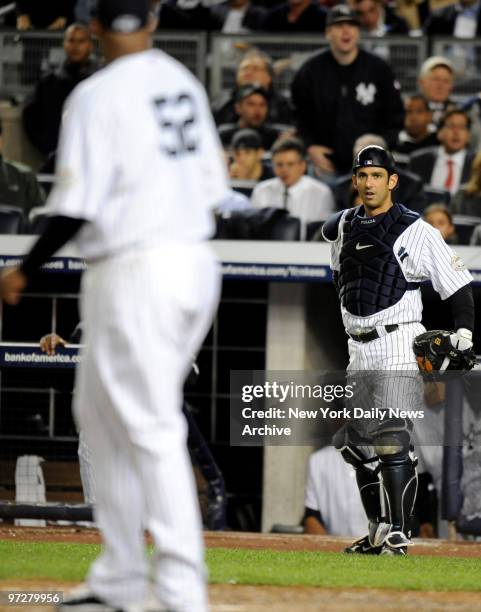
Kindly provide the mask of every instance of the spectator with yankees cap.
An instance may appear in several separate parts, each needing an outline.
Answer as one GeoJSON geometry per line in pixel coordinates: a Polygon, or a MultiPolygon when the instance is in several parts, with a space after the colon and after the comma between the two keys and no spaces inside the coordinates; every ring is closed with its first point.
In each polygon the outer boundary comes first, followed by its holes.
{"type": "Polygon", "coordinates": [[[235,87],[230,92],[222,95],[213,102],[212,106],[214,117],[217,125],[235,122],[237,118],[235,108],[237,92],[239,88],[252,83],[258,83],[269,92],[270,99],[268,119],[272,122],[287,124],[292,123],[292,111],[290,102],[273,86],[274,70],[271,58],[263,52],[257,49],[252,49],[243,56],[237,67],[235,87]]]}
{"type": "Polygon", "coordinates": [[[268,91],[258,83],[252,83],[239,88],[237,91],[235,108],[238,118],[235,123],[219,125],[218,130],[223,147],[228,148],[235,134],[239,129],[248,128],[255,130],[258,134],[265,149],[269,149],[282,132],[289,130],[290,126],[279,124],[272,124],[268,122],[268,118],[270,98],[268,91]]]}
{"type": "Polygon", "coordinates": [[[307,145],[309,155],[318,175],[326,180],[332,181],[337,175],[350,171],[352,164],[352,149],[355,139],[364,133],[373,132],[381,135],[392,145],[402,127],[404,114],[399,85],[387,63],[373,54],[359,48],[360,33],[358,15],[346,5],[337,5],[330,10],[327,19],[326,36],[330,47],[308,59],[296,74],[291,88],[299,135],[307,145]]]}

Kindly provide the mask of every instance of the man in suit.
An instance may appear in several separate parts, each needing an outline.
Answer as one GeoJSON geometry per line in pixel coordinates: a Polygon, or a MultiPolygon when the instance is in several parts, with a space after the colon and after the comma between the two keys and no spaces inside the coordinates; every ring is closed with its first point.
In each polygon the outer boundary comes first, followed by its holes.
{"type": "Polygon", "coordinates": [[[452,195],[458,191],[461,184],[468,180],[474,155],[469,149],[471,120],[464,110],[455,109],[447,112],[441,121],[438,131],[438,138],[440,146],[414,152],[411,156],[409,170],[420,176],[425,184],[437,189],[444,189],[452,195]]]}
{"type": "Polygon", "coordinates": [[[271,151],[275,178],[258,183],[254,189],[251,200],[254,208],[261,209],[271,207],[288,210],[289,214],[300,219],[301,223],[301,240],[305,240],[310,238],[311,223],[317,223],[325,220],[334,210],[334,199],[330,188],[325,184],[305,174],[307,169],[306,152],[303,142],[296,138],[286,138],[276,142],[271,151]]]}
{"type": "MultiPolygon", "coordinates": [[[[425,208],[426,201],[423,191],[423,183],[420,177],[404,169],[398,168],[397,173],[399,177],[399,181],[393,196],[395,200],[401,202],[410,209],[420,212],[425,208]]],[[[336,206],[340,210],[355,206],[361,202],[358,198],[358,194],[353,186],[351,173],[345,175],[338,177],[332,189],[333,190],[336,206]]],[[[374,134],[364,134],[355,141],[353,148],[353,156],[355,157],[360,150],[366,146],[375,145],[385,148],[387,146],[385,139],[378,135],[374,134]]]]}

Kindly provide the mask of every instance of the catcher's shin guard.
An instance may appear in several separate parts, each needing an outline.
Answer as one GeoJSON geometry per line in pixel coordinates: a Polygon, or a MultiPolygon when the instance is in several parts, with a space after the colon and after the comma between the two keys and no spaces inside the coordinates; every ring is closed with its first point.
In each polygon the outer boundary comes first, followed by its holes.
{"type": "Polygon", "coordinates": [[[379,456],[383,495],[387,519],[391,526],[390,532],[403,532],[409,539],[411,534],[411,523],[417,491],[417,473],[416,469],[417,461],[412,458],[405,444],[398,445],[394,444],[394,436],[391,436],[390,444],[379,444],[379,442],[386,442],[386,435],[383,440],[377,440],[376,449],[379,456]]]}
{"type": "Polygon", "coordinates": [[[391,527],[386,518],[386,514],[383,510],[383,497],[382,484],[378,475],[378,469],[371,469],[362,464],[356,470],[356,478],[363,506],[369,521],[368,542],[374,549],[382,546],[383,542],[391,527]]]}
{"type": "Polygon", "coordinates": [[[370,468],[366,464],[377,460],[377,456],[369,458],[362,449],[348,442],[347,430],[343,428],[334,436],[333,442],[336,448],[342,455],[345,461],[355,467],[357,484],[360,492],[361,500],[369,522],[369,530],[368,535],[356,541],[344,551],[348,553],[379,554],[384,539],[389,531],[390,526],[383,517],[385,514],[382,508],[382,484],[378,475],[379,470],[370,468]]]}
{"type": "Polygon", "coordinates": [[[366,466],[366,464],[376,461],[378,457],[373,457],[369,458],[361,448],[349,441],[349,430],[347,426],[343,427],[334,435],[333,440],[334,447],[340,452],[344,460],[355,468],[356,472],[356,478],[364,509],[369,520],[375,522],[379,521],[382,515],[381,506],[381,483],[376,470],[366,466]]]}

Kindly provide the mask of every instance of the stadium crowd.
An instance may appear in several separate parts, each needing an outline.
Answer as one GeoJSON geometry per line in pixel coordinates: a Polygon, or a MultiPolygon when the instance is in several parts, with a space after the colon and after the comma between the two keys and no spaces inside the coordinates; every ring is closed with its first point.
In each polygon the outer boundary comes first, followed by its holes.
{"type": "MultiPolygon", "coordinates": [[[[372,142],[388,146],[395,153],[401,178],[396,198],[420,213],[431,204],[444,205],[462,228],[453,234],[461,243],[478,240],[481,231],[474,226],[481,221],[479,163],[475,163],[480,135],[480,97],[461,98],[453,95],[458,71],[451,57],[431,56],[418,68],[416,93],[404,93],[381,46],[368,51],[362,47],[362,34],[382,38],[393,35],[448,34],[461,39],[477,35],[481,15],[478,1],[464,0],[456,2],[426,1],[414,4],[401,0],[389,4],[381,0],[349,0],[348,5],[329,0],[289,0],[282,2],[251,0],[166,0],[161,7],[160,29],[205,30],[239,35],[236,44],[244,53],[234,55],[237,62],[234,87],[210,101],[235,192],[218,210],[222,238],[283,237],[282,226],[298,219],[297,232],[287,231],[284,238],[319,239],[322,222],[332,211],[357,203],[350,179],[350,164],[357,147],[372,142]],[[239,44],[244,34],[261,32],[319,33],[325,38],[329,47],[313,55],[274,61],[258,47],[239,44]],[[291,71],[290,86],[282,88],[277,84],[285,70],[291,71]],[[248,232],[238,232],[238,215],[248,219],[248,232]],[[266,209],[278,209],[275,215],[264,213],[266,209]]],[[[23,103],[23,123],[25,134],[44,160],[40,173],[53,173],[63,103],[76,84],[100,68],[87,24],[94,0],[45,1],[19,0],[14,11],[5,15],[3,25],[21,30],[64,30],[64,63],[42,73],[38,64],[30,94],[23,103]]],[[[24,46],[24,63],[35,58],[35,43],[24,46]]],[[[26,202],[19,206],[26,216],[44,200],[38,197],[38,203],[26,202]]]]}
{"type": "MultiPolygon", "coordinates": [[[[337,4],[336,0],[163,0],[161,28],[168,29],[205,29],[211,31],[220,30],[226,33],[242,34],[254,31],[279,32],[324,32],[329,8],[337,4]]],[[[450,34],[463,38],[480,34],[479,12],[476,0],[451,1],[447,0],[422,0],[415,3],[403,0],[386,3],[382,0],[350,0],[350,7],[358,13],[362,30],[369,34],[379,36],[401,34],[421,30],[429,34],[450,34]]],[[[62,29],[74,20],[87,23],[94,0],[18,0],[16,4],[16,15],[9,17],[8,23],[12,24],[15,16],[17,28],[24,30],[34,28],[62,29]]],[[[0,5],[10,4],[8,0],[1,0],[0,5]]]]}

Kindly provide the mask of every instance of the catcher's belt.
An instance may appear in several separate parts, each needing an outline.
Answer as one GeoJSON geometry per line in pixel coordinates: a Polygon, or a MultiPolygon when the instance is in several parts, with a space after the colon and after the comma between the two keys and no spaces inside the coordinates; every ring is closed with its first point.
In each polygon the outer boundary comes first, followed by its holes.
{"type": "MultiPolygon", "coordinates": [[[[359,342],[364,343],[380,338],[380,334],[376,328],[369,331],[361,331],[357,334],[349,331],[348,334],[352,340],[359,342]]],[[[383,326],[387,333],[391,333],[395,331],[399,328],[399,324],[392,324],[383,326]]]]}

